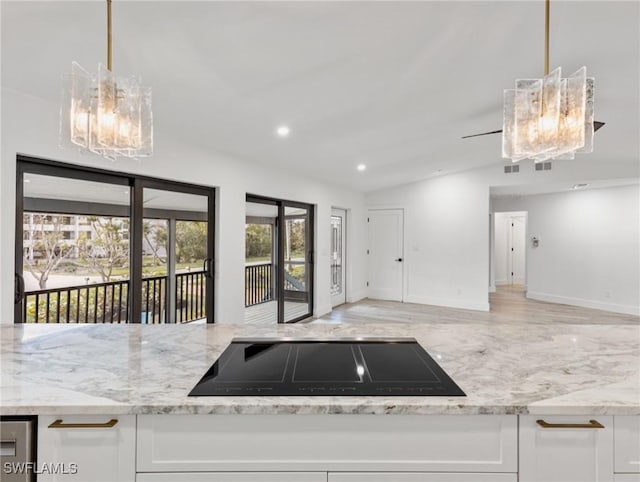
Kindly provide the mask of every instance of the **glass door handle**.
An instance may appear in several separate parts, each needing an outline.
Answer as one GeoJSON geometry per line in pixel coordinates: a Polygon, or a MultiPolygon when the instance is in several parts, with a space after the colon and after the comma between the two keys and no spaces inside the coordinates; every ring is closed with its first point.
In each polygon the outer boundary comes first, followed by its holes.
{"type": "Polygon", "coordinates": [[[25,297],[25,290],[24,277],[19,274],[15,272],[14,279],[15,283],[14,296],[14,304],[18,304],[18,303],[22,302],[25,297]]]}
{"type": "Polygon", "coordinates": [[[207,278],[212,279],[213,277],[213,268],[212,270],[213,263],[213,259],[211,258],[206,258],[203,263],[203,267],[204,275],[207,278]]]}

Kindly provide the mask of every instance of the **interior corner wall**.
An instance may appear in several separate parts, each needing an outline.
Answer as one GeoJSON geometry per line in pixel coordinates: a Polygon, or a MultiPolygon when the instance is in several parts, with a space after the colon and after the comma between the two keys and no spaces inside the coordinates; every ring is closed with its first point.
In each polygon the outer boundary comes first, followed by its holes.
{"type": "Polygon", "coordinates": [[[638,185],[628,186],[516,197],[497,197],[492,199],[492,211],[528,211],[527,270],[527,298],[630,314],[640,315],[640,190],[638,185]],[[539,247],[533,247],[530,239],[534,236],[539,239],[539,247]]]}
{"type": "Polygon", "coordinates": [[[309,203],[316,206],[316,231],[314,283],[314,315],[318,316],[331,311],[330,284],[330,227],[331,205],[339,205],[349,210],[347,281],[350,301],[356,301],[364,296],[365,253],[360,248],[366,241],[364,195],[351,190],[311,180],[301,175],[236,159],[215,152],[205,151],[196,146],[180,144],[174,139],[156,135],[154,156],[138,161],[123,159],[112,162],[94,155],[84,155],[73,149],[58,148],[58,105],[3,89],[2,94],[0,186],[0,212],[1,216],[0,235],[0,283],[5,288],[0,291],[0,323],[13,323],[13,283],[14,263],[16,153],[93,167],[211,186],[218,188],[216,201],[215,318],[220,323],[244,321],[245,206],[247,193],[309,203]]]}
{"type": "MultiPolygon", "coordinates": [[[[550,183],[565,184],[570,187],[577,182],[612,179],[638,179],[640,175],[640,164],[635,160],[605,162],[595,156],[554,162],[553,170],[539,172],[532,161],[521,161],[519,174],[504,174],[502,163],[497,162],[487,166],[458,173],[442,175],[421,181],[367,193],[365,201],[368,208],[405,208],[404,224],[405,268],[404,301],[486,311],[489,307],[488,294],[491,288],[490,235],[490,188],[494,186],[544,186],[550,183]]],[[[497,206],[491,206],[491,211],[527,211],[527,206],[497,206]]],[[[630,276],[632,283],[629,288],[638,290],[637,277],[630,276]]],[[[614,306],[616,301],[612,290],[610,303],[597,306],[614,306]]],[[[531,259],[527,256],[527,271],[531,271],[531,259]]],[[[634,263],[627,266],[638,267],[637,254],[634,263]]],[[[556,302],[568,302],[560,298],[555,298],[556,302]]],[[[627,246],[630,253],[638,252],[627,246]]],[[[637,227],[637,203],[636,199],[636,222],[637,227]]],[[[636,226],[635,243],[638,238],[636,226]]]]}
{"type": "Polygon", "coordinates": [[[439,177],[394,188],[370,193],[365,197],[368,208],[404,207],[404,254],[405,284],[403,288],[403,300],[409,302],[488,311],[489,225],[489,189],[486,183],[477,182],[475,173],[468,171],[463,173],[439,177]]]}

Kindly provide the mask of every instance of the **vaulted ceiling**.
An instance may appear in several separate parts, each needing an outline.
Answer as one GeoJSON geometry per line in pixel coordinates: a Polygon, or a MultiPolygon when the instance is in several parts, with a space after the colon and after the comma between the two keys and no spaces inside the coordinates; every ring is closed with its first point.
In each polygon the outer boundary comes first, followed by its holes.
{"type": "MultiPolygon", "coordinates": [[[[502,128],[502,89],[511,88],[516,78],[541,77],[543,56],[544,1],[344,2],[156,2],[113,1],[114,71],[119,75],[137,74],[154,90],[155,135],[265,165],[277,167],[365,191],[422,178],[501,162],[500,135],[461,140],[462,135],[502,128]],[[287,139],[277,138],[275,129],[285,123],[292,131],[287,139]],[[359,162],[368,165],[365,172],[355,170],[359,162]]],[[[604,162],[637,160],[640,147],[640,5],[634,1],[551,1],[551,64],[570,74],[584,64],[596,79],[596,118],[608,123],[596,136],[595,157],[604,162]]],[[[1,2],[2,27],[2,93],[14,92],[59,103],[62,74],[68,72],[73,59],[91,71],[106,58],[106,7],[103,1],[63,2],[1,2]]]]}

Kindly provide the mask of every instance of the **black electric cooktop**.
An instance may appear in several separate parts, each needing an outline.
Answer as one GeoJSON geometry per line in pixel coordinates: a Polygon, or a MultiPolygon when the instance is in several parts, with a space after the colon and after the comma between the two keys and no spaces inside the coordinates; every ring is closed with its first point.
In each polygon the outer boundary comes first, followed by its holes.
{"type": "Polygon", "coordinates": [[[234,339],[194,388],[188,396],[347,396],[352,395],[375,396],[465,396],[465,394],[423,348],[412,338],[386,339],[293,340],[289,339],[234,339]]]}

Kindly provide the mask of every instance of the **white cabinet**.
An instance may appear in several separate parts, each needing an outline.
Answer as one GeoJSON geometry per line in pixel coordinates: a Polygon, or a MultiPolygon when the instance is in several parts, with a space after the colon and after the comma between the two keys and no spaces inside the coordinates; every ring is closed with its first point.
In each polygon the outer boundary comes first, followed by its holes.
{"type": "Polygon", "coordinates": [[[640,474],[640,416],[615,416],[615,473],[633,473],[640,474]]]}
{"type": "Polygon", "coordinates": [[[350,471],[387,472],[517,472],[517,417],[486,415],[384,415],[139,415],[138,419],[137,468],[139,472],[299,471],[304,472],[350,471]]]}
{"type": "Polygon", "coordinates": [[[216,473],[207,472],[205,473],[142,473],[137,475],[136,482],[327,482],[327,474],[324,472],[270,472],[266,473],[252,472],[239,473],[225,472],[216,473]]]}
{"type": "Polygon", "coordinates": [[[615,474],[614,477],[614,482],[640,482],[640,474],[615,474]]]}
{"type": "Polygon", "coordinates": [[[364,472],[360,473],[328,473],[328,482],[517,482],[517,474],[493,474],[471,473],[373,473],[364,472]]]}
{"type": "Polygon", "coordinates": [[[548,416],[520,416],[520,429],[519,433],[520,447],[520,482],[613,482],[613,416],[548,416]],[[596,422],[600,424],[604,428],[597,428],[596,422]]]}
{"type": "Polygon", "coordinates": [[[38,468],[44,472],[37,477],[39,482],[67,481],[88,482],[133,482],[135,478],[135,416],[92,416],[39,416],[38,425],[38,468]]]}

